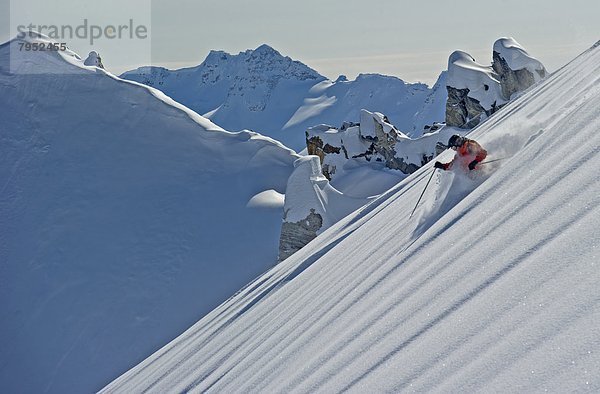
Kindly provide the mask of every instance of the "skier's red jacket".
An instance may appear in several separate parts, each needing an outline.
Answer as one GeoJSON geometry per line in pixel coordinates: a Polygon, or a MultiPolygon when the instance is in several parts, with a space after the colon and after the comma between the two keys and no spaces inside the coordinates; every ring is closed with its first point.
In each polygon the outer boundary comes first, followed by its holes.
{"type": "Polygon", "coordinates": [[[469,169],[469,164],[475,161],[480,162],[484,160],[487,155],[487,151],[482,148],[480,144],[473,140],[467,139],[465,138],[463,143],[457,150],[454,158],[451,162],[443,164],[443,169],[446,170],[451,169],[454,163],[458,163],[464,169],[468,171],[469,169]]]}

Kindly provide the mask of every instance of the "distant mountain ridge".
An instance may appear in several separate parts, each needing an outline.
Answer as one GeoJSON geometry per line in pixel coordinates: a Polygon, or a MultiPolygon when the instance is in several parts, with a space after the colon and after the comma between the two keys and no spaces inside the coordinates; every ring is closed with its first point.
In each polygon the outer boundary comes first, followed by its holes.
{"type": "Polygon", "coordinates": [[[232,106],[230,100],[235,101],[235,97],[244,97],[250,111],[262,111],[272,91],[282,79],[302,81],[320,81],[326,78],[302,63],[283,56],[271,47],[267,45],[262,45],[254,50],[247,50],[236,55],[232,55],[223,51],[212,50],[201,64],[197,66],[175,70],[170,70],[163,67],[146,66],[121,74],[123,78],[137,81],[184,98],[193,109],[201,109],[197,112],[203,113],[216,109],[219,105],[232,106]],[[205,97],[209,93],[221,92],[217,97],[205,97]],[[189,95],[184,94],[187,89],[194,89],[189,95]]]}
{"type": "Polygon", "coordinates": [[[444,120],[445,91],[432,89],[421,83],[410,84],[396,77],[376,74],[361,74],[352,82],[343,77],[331,81],[303,63],[282,55],[270,46],[264,44],[253,50],[247,50],[234,55],[221,51],[211,51],[203,62],[195,67],[171,70],[161,67],[147,66],[123,73],[120,77],[158,88],[174,99],[229,130],[251,129],[274,138],[294,149],[301,150],[305,148],[304,131],[315,124],[340,124],[344,121],[357,121],[363,108],[384,113],[407,135],[420,136],[424,125],[444,120]]]}

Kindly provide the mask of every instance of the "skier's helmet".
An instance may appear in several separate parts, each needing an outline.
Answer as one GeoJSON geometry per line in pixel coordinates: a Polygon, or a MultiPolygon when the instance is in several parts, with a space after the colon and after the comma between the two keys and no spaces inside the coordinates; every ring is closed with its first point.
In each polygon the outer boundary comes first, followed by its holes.
{"type": "Polygon", "coordinates": [[[463,143],[463,137],[461,137],[461,136],[456,134],[451,136],[448,142],[448,147],[452,148],[453,147],[460,147],[463,143]]]}

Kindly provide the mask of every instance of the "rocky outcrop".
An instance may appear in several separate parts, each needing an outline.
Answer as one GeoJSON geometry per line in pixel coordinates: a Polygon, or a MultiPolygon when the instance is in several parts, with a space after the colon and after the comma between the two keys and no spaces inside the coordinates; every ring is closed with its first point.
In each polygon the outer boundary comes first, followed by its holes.
{"type": "Polygon", "coordinates": [[[95,66],[104,69],[100,55],[95,51],[91,51],[88,56],[84,62],[84,65],[89,66],[95,66]]]}
{"type": "Polygon", "coordinates": [[[547,73],[544,67],[540,62],[528,55],[526,51],[515,41],[510,38],[500,38],[494,45],[492,67],[499,77],[503,98],[509,101],[513,95],[527,89],[535,83],[545,77],[547,73]]]}
{"type": "Polygon", "coordinates": [[[474,127],[479,124],[481,120],[495,112],[499,107],[494,103],[487,111],[480,103],[480,101],[469,96],[470,89],[466,88],[462,89],[457,89],[447,85],[448,95],[446,105],[446,126],[469,129],[474,127]]]}
{"type": "Polygon", "coordinates": [[[403,157],[397,157],[397,144],[403,139],[409,139],[393,126],[383,128],[389,124],[385,115],[382,123],[375,117],[366,116],[365,122],[372,121],[376,137],[371,140],[369,136],[363,137],[367,140],[372,142],[371,148],[373,152],[381,156],[386,167],[391,169],[398,170],[406,174],[410,174],[416,171],[421,165],[406,162],[403,157]]]}
{"type": "Polygon", "coordinates": [[[493,62],[491,66],[487,66],[477,63],[473,57],[462,51],[455,51],[451,55],[448,62],[448,76],[446,85],[448,94],[445,119],[448,126],[466,129],[471,129],[505,105],[515,94],[525,90],[546,76],[546,71],[543,65],[536,59],[532,57],[512,38],[501,38],[494,43],[493,62]]]}
{"type": "Polygon", "coordinates": [[[332,160],[332,155],[343,156],[347,161],[348,157],[348,153],[344,148],[342,140],[334,133],[328,131],[338,130],[328,125],[320,125],[309,129],[306,133],[306,141],[307,151],[309,155],[314,155],[319,157],[323,174],[329,181],[336,172],[338,160],[332,160]],[[329,155],[328,161],[324,159],[329,155]]]}
{"type": "Polygon", "coordinates": [[[323,227],[326,211],[319,194],[320,187],[324,187],[329,182],[322,174],[319,157],[314,156],[307,156],[296,160],[293,164],[295,168],[288,180],[284,205],[284,212],[279,243],[279,261],[286,259],[316,237],[319,230],[323,227]]]}
{"type": "Polygon", "coordinates": [[[389,122],[385,115],[361,110],[361,123],[344,123],[339,129],[328,125],[320,125],[308,129],[306,133],[306,140],[308,153],[319,157],[322,168],[323,174],[330,181],[344,172],[344,166],[350,162],[361,162],[372,165],[377,164],[383,167],[399,171],[404,174],[411,174],[438,154],[436,147],[437,142],[446,142],[451,132],[445,130],[441,124],[435,124],[426,128],[426,132],[422,137],[414,139],[408,137],[389,122]]]}
{"type": "Polygon", "coordinates": [[[492,65],[497,74],[499,75],[500,79],[503,97],[507,97],[509,98],[515,93],[525,90],[535,82],[534,75],[526,69],[514,70],[511,69],[505,59],[501,57],[499,53],[494,51],[493,54],[493,61],[492,65]]]}
{"type": "Polygon", "coordinates": [[[421,137],[413,139],[408,137],[394,126],[384,114],[361,110],[360,123],[344,122],[340,128],[327,125],[319,125],[308,129],[306,133],[306,143],[309,156],[302,157],[294,163],[295,168],[287,183],[284,207],[284,214],[279,245],[279,261],[284,260],[311,241],[323,231],[385,190],[374,190],[364,185],[369,185],[370,180],[362,175],[356,178],[361,180],[354,187],[370,191],[358,197],[347,195],[331,185],[341,178],[338,185],[347,187],[349,177],[343,177],[361,166],[368,168],[368,173],[389,176],[389,169],[397,171],[400,175],[394,175],[395,183],[389,184],[388,188],[402,179],[404,175],[414,172],[446,148],[444,144],[455,130],[438,123],[425,127],[426,133],[421,137]]]}
{"type": "Polygon", "coordinates": [[[284,260],[299,250],[311,241],[317,236],[317,231],[321,229],[323,224],[323,219],[321,215],[315,212],[315,209],[311,208],[309,213],[306,218],[295,222],[286,222],[285,214],[282,226],[279,244],[279,262],[284,260]]]}
{"type": "Polygon", "coordinates": [[[477,63],[474,58],[464,51],[455,51],[449,56],[448,67],[447,89],[448,95],[446,106],[446,122],[448,126],[468,129],[475,126],[488,116],[495,112],[500,106],[506,102],[501,93],[499,78],[491,66],[487,66],[477,63]]]}
{"type": "Polygon", "coordinates": [[[294,164],[295,168],[288,180],[284,205],[284,213],[279,244],[279,261],[283,261],[314,239],[317,235],[348,214],[367,203],[371,198],[357,198],[347,196],[330,185],[329,181],[323,175],[319,156],[305,156],[296,160],[294,164]]]}

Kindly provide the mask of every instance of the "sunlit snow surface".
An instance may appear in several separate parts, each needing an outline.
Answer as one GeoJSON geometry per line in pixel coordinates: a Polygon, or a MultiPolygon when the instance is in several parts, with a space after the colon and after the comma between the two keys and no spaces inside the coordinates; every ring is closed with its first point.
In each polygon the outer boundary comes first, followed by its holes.
{"type": "Polygon", "coordinates": [[[137,83],[122,80],[94,67],[87,67],[71,53],[19,51],[18,39],[0,47],[0,393],[49,393],[94,392],[148,356],[228,298],[232,293],[276,263],[282,208],[261,209],[276,202],[276,198],[252,200],[263,208],[246,208],[251,199],[270,189],[270,197],[282,196],[298,155],[275,141],[252,132],[229,133],[156,90],[137,83]],[[15,68],[9,69],[9,49],[15,68]]]}
{"type": "MultiPolygon", "coordinates": [[[[429,164],[372,203],[339,222],[293,256],[257,279],[169,344],[105,388],[106,392],[176,391],[245,392],[375,392],[379,391],[504,392],[543,392],[600,391],[600,232],[598,225],[600,211],[600,49],[594,47],[493,116],[470,135],[490,151],[488,159],[507,158],[488,166],[479,179],[452,180],[459,174],[436,173],[412,219],[410,214],[433,169],[429,164]]],[[[447,152],[438,159],[451,160],[452,152],[447,152]]]]}

